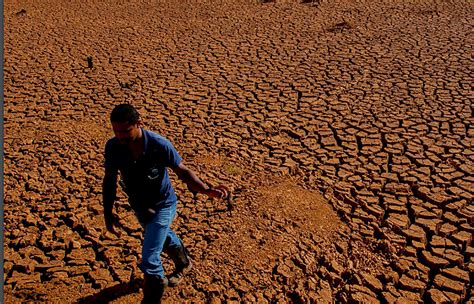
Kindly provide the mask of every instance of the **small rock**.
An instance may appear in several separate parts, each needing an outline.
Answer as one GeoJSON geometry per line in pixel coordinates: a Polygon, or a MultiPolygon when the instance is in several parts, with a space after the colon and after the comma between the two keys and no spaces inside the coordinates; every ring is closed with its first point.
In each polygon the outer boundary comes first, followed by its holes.
{"type": "Polygon", "coordinates": [[[331,261],[329,266],[331,270],[335,272],[336,274],[340,275],[344,272],[344,268],[337,263],[337,261],[333,260],[331,261]]]}
{"type": "Polygon", "coordinates": [[[347,243],[343,242],[338,242],[334,245],[336,246],[336,250],[340,253],[346,255],[348,251],[348,247],[347,243]]]}
{"type": "Polygon", "coordinates": [[[89,69],[93,68],[93,58],[90,56],[88,56],[87,59],[88,64],[88,68],[91,68],[89,69]]]}
{"type": "Polygon", "coordinates": [[[467,256],[468,257],[473,257],[474,255],[474,247],[470,246],[468,246],[465,251],[465,253],[467,256]]]}
{"type": "Polygon", "coordinates": [[[415,280],[411,278],[406,275],[403,275],[400,279],[399,281],[399,285],[404,289],[411,291],[418,292],[422,293],[426,287],[426,284],[418,280],[415,280]]]}
{"type": "MultiPolygon", "coordinates": [[[[465,294],[462,294],[462,296],[456,293],[451,292],[447,291],[444,291],[444,294],[450,299],[450,303],[460,304],[464,302],[461,302],[461,298],[464,298],[465,296],[465,294]]],[[[467,303],[469,303],[468,301],[467,303]]]]}
{"type": "Polygon", "coordinates": [[[101,279],[109,281],[113,281],[113,277],[112,279],[110,272],[106,269],[100,268],[98,269],[93,271],[89,273],[89,275],[93,281],[96,281],[101,279]]]}
{"type": "Polygon", "coordinates": [[[382,296],[385,302],[385,303],[390,304],[395,304],[397,299],[398,298],[394,296],[394,295],[389,292],[382,292],[382,296]]]}
{"type": "Polygon", "coordinates": [[[361,276],[363,280],[371,290],[375,292],[380,292],[382,289],[383,291],[383,286],[381,282],[376,278],[370,274],[362,272],[361,275],[361,276]]]}
{"type": "Polygon", "coordinates": [[[70,277],[78,276],[80,275],[84,275],[90,272],[91,270],[92,269],[88,266],[72,266],[68,268],[67,272],[70,277]]]}
{"type": "Polygon", "coordinates": [[[35,266],[38,263],[34,260],[26,259],[22,259],[17,261],[16,261],[13,267],[15,267],[13,269],[17,270],[24,273],[30,274],[34,272],[35,266]]]}
{"type": "Polygon", "coordinates": [[[290,268],[286,265],[282,263],[281,263],[277,266],[276,273],[288,279],[292,277],[292,273],[290,268]]]}
{"type": "Polygon", "coordinates": [[[426,238],[426,234],[421,227],[413,225],[408,229],[406,229],[402,231],[402,232],[408,239],[413,240],[426,244],[427,239],[426,238]],[[414,228],[412,227],[416,227],[416,229],[414,228]]]}
{"type": "Polygon", "coordinates": [[[430,252],[425,250],[425,251],[422,252],[421,255],[427,265],[428,266],[432,268],[443,268],[449,265],[449,261],[445,259],[439,257],[433,256],[430,252]]]}
{"type": "Polygon", "coordinates": [[[434,279],[434,284],[440,288],[440,289],[453,292],[459,294],[464,294],[465,290],[465,285],[461,282],[450,279],[444,276],[445,275],[438,274],[434,279]]]}
{"type": "Polygon", "coordinates": [[[451,248],[454,249],[457,247],[452,241],[444,237],[439,237],[441,236],[434,235],[431,240],[430,243],[431,247],[451,248]]]}
{"type": "Polygon", "coordinates": [[[430,289],[427,293],[431,303],[436,304],[445,304],[452,303],[449,298],[447,298],[445,294],[441,291],[437,289],[430,289]]]}
{"type": "Polygon", "coordinates": [[[397,272],[392,270],[393,271],[389,271],[382,273],[382,279],[385,283],[389,283],[394,284],[398,283],[400,276],[397,272]]]}
{"type": "Polygon", "coordinates": [[[402,258],[397,261],[393,263],[392,267],[399,273],[402,274],[410,270],[413,264],[413,262],[404,258],[402,258]]]}
{"type": "Polygon", "coordinates": [[[356,293],[351,293],[349,296],[350,303],[358,303],[362,304],[375,303],[379,304],[380,302],[377,298],[362,292],[354,292],[356,293]]]}
{"type": "Polygon", "coordinates": [[[407,228],[409,224],[409,219],[407,215],[403,214],[391,213],[387,219],[386,222],[389,226],[400,231],[407,228]]]}
{"type": "Polygon", "coordinates": [[[447,277],[457,281],[461,281],[465,283],[469,283],[470,279],[469,278],[469,272],[463,270],[457,267],[453,267],[455,268],[443,269],[441,273],[447,277]]]}
{"type": "Polygon", "coordinates": [[[399,290],[400,296],[401,297],[397,300],[397,304],[408,303],[406,304],[410,303],[417,304],[421,302],[421,294],[417,292],[413,292],[401,289],[399,290]]]}
{"type": "Polygon", "coordinates": [[[22,9],[14,14],[17,16],[22,16],[26,14],[28,12],[24,9],[22,9]]]}
{"type": "Polygon", "coordinates": [[[460,231],[460,232],[453,234],[451,238],[454,242],[461,244],[464,246],[467,246],[471,244],[472,238],[472,234],[466,231],[460,231]]]}
{"type": "Polygon", "coordinates": [[[437,254],[448,261],[453,264],[462,265],[463,263],[464,257],[459,251],[451,249],[442,250],[442,248],[433,248],[432,250],[434,254],[437,254]]]}
{"type": "Polygon", "coordinates": [[[411,194],[411,190],[410,185],[406,184],[398,183],[387,183],[385,186],[385,191],[389,193],[395,194],[398,196],[404,196],[409,195],[411,194]]]}
{"type": "Polygon", "coordinates": [[[220,304],[223,302],[219,299],[221,298],[216,297],[212,297],[212,298],[210,302],[212,304],[220,304]]]}
{"type": "Polygon", "coordinates": [[[44,264],[39,264],[35,265],[35,272],[44,272],[48,270],[48,269],[55,268],[55,269],[60,268],[64,266],[64,262],[62,261],[54,260],[56,261],[51,261],[50,263],[44,264]]]}
{"type": "Polygon", "coordinates": [[[439,234],[442,236],[449,236],[457,231],[458,229],[457,227],[452,225],[448,223],[444,223],[440,228],[439,230],[439,234]]]}
{"type": "Polygon", "coordinates": [[[368,296],[376,298],[376,294],[368,288],[364,286],[358,285],[346,285],[345,288],[348,289],[350,295],[358,292],[365,294],[369,295],[368,296]]]}
{"type": "Polygon", "coordinates": [[[40,273],[26,274],[15,271],[13,271],[12,276],[7,280],[6,284],[17,284],[22,283],[20,284],[33,283],[39,283],[41,282],[40,273]]]}

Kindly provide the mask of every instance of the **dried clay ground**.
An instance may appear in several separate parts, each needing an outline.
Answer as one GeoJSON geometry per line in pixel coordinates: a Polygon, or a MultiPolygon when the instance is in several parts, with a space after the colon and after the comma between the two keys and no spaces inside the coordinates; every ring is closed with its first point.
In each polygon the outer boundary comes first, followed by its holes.
{"type": "MultiPolygon", "coordinates": [[[[140,109],[146,128],[170,138],[187,163],[206,183],[224,183],[233,189],[232,201],[219,201],[193,195],[172,175],[179,198],[178,215],[173,226],[189,249],[195,266],[181,286],[167,290],[166,303],[473,303],[474,249],[472,239],[474,214],[473,85],[473,5],[471,1],[391,0],[266,1],[46,1],[6,0],[5,5],[5,77],[4,134],[5,209],[4,278],[5,303],[138,303],[141,297],[140,246],[142,231],[121,191],[116,208],[121,218],[120,238],[105,232],[101,204],[104,143],[113,135],[107,118],[113,106],[127,101],[140,109]]],[[[174,271],[171,260],[163,257],[167,273],[174,271]]]]}

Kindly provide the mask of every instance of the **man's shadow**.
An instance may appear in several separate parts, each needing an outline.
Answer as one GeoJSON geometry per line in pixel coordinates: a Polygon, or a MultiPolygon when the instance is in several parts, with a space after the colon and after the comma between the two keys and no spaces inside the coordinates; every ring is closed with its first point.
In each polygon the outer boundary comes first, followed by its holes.
{"type": "Polygon", "coordinates": [[[87,296],[79,299],[78,303],[83,304],[91,304],[108,303],[121,297],[127,295],[138,292],[142,285],[143,279],[136,279],[126,283],[121,283],[114,286],[108,287],[92,295],[87,296]]]}

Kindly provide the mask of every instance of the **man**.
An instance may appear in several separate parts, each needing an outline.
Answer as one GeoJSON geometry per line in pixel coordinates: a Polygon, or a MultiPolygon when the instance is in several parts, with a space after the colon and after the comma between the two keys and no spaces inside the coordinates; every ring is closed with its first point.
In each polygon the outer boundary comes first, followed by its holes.
{"type": "Polygon", "coordinates": [[[159,303],[167,286],[174,286],[178,284],[184,275],[191,267],[191,262],[183,243],[170,227],[175,216],[177,203],[177,198],[169,177],[167,168],[171,168],[181,180],[185,182],[191,191],[205,194],[213,198],[224,198],[229,194],[225,186],[209,187],[198,178],[195,173],[185,166],[181,157],[171,143],[165,138],[155,133],[142,128],[142,122],[138,113],[134,107],[128,104],[120,104],[112,110],[110,118],[115,137],[108,140],[105,149],[105,174],[103,182],[103,197],[105,224],[108,231],[117,234],[115,227],[118,222],[118,218],[113,212],[113,206],[116,196],[118,173],[122,176],[120,183],[127,194],[129,202],[144,230],[144,238],[142,248],[142,261],[139,267],[144,272],[143,299],[142,303],[159,303]],[[176,269],[168,279],[165,275],[160,256],[163,250],[172,258],[176,269]]]}

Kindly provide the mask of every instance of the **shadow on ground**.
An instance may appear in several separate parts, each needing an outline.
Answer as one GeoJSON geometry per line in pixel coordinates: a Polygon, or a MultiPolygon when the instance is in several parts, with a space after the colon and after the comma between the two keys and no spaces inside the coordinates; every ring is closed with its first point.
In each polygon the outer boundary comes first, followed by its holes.
{"type": "Polygon", "coordinates": [[[121,283],[104,289],[92,295],[87,296],[83,298],[79,299],[78,304],[91,304],[108,303],[121,297],[134,293],[138,292],[142,283],[142,279],[137,279],[127,283],[121,283]]]}

